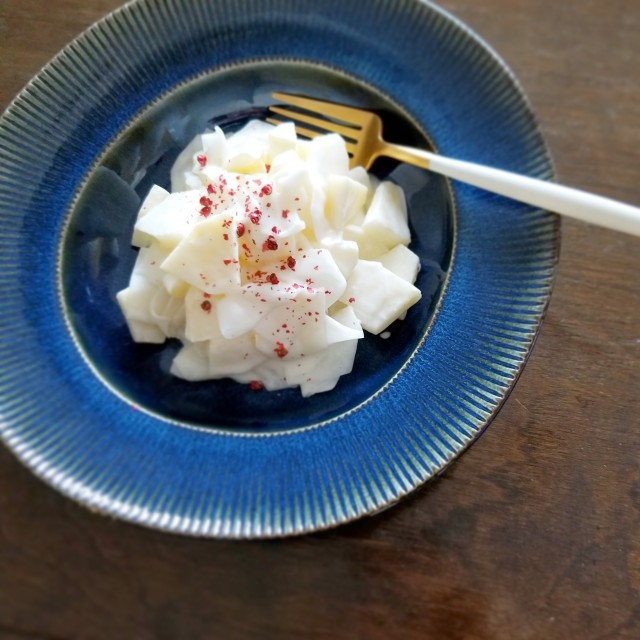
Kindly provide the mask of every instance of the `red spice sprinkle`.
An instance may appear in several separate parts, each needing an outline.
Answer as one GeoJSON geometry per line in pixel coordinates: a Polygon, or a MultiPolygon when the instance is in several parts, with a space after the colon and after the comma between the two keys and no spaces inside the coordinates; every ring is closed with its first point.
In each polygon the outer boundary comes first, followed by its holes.
{"type": "Polygon", "coordinates": [[[269,184],[265,184],[262,188],[260,192],[260,196],[269,195],[272,193],[272,186],[269,184]]]}
{"type": "Polygon", "coordinates": [[[224,259],[223,261],[226,266],[227,266],[233,262],[231,259],[224,259]]]}
{"type": "Polygon", "coordinates": [[[278,244],[273,236],[269,235],[267,239],[263,244],[262,249],[264,251],[274,251],[278,249],[278,244]]]}
{"type": "Polygon", "coordinates": [[[205,206],[200,209],[200,215],[202,215],[204,217],[208,217],[211,213],[211,207],[207,206],[205,206]]]}
{"type": "Polygon", "coordinates": [[[202,196],[199,201],[201,205],[206,206],[211,206],[212,204],[212,200],[209,198],[205,196],[202,196]]]}
{"type": "Polygon", "coordinates": [[[282,217],[285,219],[287,218],[289,214],[289,210],[287,209],[283,209],[281,213],[282,217]]]}
{"type": "Polygon", "coordinates": [[[294,269],[296,265],[296,261],[294,257],[293,256],[289,256],[287,259],[287,266],[291,269],[293,270],[294,269]]]}
{"type": "Polygon", "coordinates": [[[280,230],[274,225],[271,230],[275,234],[279,234],[280,232],[280,230]]]}
{"type": "Polygon", "coordinates": [[[259,209],[255,209],[249,216],[250,221],[254,224],[259,224],[261,217],[262,213],[259,209]]]}
{"type": "Polygon", "coordinates": [[[268,277],[268,281],[272,284],[277,285],[279,282],[279,280],[276,274],[275,273],[271,273],[268,277]]]}
{"type": "Polygon", "coordinates": [[[243,223],[241,222],[237,224],[236,231],[238,237],[240,237],[244,235],[245,231],[245,227],[243,223]]]}
{"type": "Polygon", "coordinates": [[[223,236],[224,240],[229,240],[229,235],[226,233],[224,233],[223,236]]]}
{"type": "Polygon", "coordinates": [[[197,161],[200,166],[203,167],[205,166],[207,162],[207,158],[206,155],[202,154],[198,154],[196,158],[197,161]]]}
{"type": "Polygon", "coordinates": [[[287,350],[282,342],[276,342],[276,347],[274,351],[279,358],[283,358],[288,354],[288,350],[287,350]]]}
{"type": "Polygon", "coordinates": [[[211,296],[211,294],[204,292],[203,295],[204,298],[209,299],[211,296]]]}
{"type": "Polygon", "coordinates": [[[249,382],[249,386],[250,390],[255,392],[260,391],[264,389],[264,385],[261,381],[257,380],[253,380],[249,382]]]}
{"type": "Polygon", "coordinates": [[[210,194],[216,193],[216,191],[215,187],[211,184],[210,183],[207,187],[207,192],[210,194]]]}
{"type": "Polygon", "coordinates": [[[202,310],[208,313],[211,311],[212,305],[210,301],[208,300],[204,300],[200,305],[202,310]]]}
{"type": "Polygon", "coordinates": [[[354,297],[350,297],[348,300],[349,303],[354,303],[356,299],[354,297]]]}

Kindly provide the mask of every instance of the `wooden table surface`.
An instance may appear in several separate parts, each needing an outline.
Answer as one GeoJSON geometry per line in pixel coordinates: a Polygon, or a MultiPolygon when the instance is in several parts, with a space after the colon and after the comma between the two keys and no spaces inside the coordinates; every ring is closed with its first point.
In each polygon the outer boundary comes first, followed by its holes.
{"type": "MultiPolygon", "coordinates": [[[[640,240],[566,220],[557,279],[548,314],[532,356],[511,397],[484,436],[442,476],[393,509],[330,532],[283,541],[240,543],[198,540],[165,535],[95,515],[60,496],[29,474],[4,447],[0,447],[0,640],[31,638],[128,640],[333,638],[338,639],[640,639],[640,240]]],[[[480,33],[507,60],[528,93],[555,158],[560,181],[640,205],[640,2],[634,0],[444,0],[440,3],[480,33]]],[[[4,107],[42,65],[86,27],[121,3],[117,0],[0,0],[0,107],[4,107]]]]}

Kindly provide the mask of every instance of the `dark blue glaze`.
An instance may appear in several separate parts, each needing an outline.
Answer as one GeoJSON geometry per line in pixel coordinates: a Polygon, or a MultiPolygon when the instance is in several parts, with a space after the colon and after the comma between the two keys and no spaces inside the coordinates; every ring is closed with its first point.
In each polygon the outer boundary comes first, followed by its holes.
{"type": "Polygon", "coordinates": [[[132,228],[140,203],[154,183],[170,189],[169,172],[175,157],[196,132],[202,132],[206,126],[220,123],[229,133],[253,117],[266,117],[266,109],[255,106],[221,116],[215,115],[238,106],[267,80],[280,89],[301,91],[307,83],[322,84],[325,95],[332,90],[333,98],[345,103],[355,94],[363,104],[377,106],[386,119],[388,135],[397,140],[419,146],[429,145],[416,127],[391,104],[375,92],[326,69],[305,64],[270,64],[267,72],[264,63],[218,74],[180,91],[143,115],[117,142],[92,173],[72,213],[63,248],[63,291],[74,330],[96,370],[132,403],[166,417],[204,426],[253,427],[272,430],[306,425],[334,417],[370,398],[400,370],[422,339],[448,264],[453,237],[452,204],[445,180],[414,167],[380,163],[377,172],[379,178],[390,178],[402,186],[408,195],[414,250],[421,256],[421,270],[417,284],[423,294],[422,302],[411,310],[407,318],[392,325],[389,339],[369,335],[360,343],[352,375],[343,377],[335,390],[304,399],[298,389],[259,393],[230,380],[187,382],[169,374],[169,366],[180,345],[176,340],[161,346],[133,343],[114,295],[126,286],[138,251],[130,246],[132,228]],[[300,75],[296,85],[286,84],[290,76],[300,75]]]}
{"type": "MultiPolygon", "coordinates": [[[[438,473],[477,438],[500,407],[523,368],[548,303],[559,244],[558,222],[553,215],[454,183],[455,225],[450,196],[444,180],[410,168],[393,169],[392,177],[411,191],[410,205],[415,247],[424,265],[419,282],[425,301],[393,328],[390,340],[367,338],[358,354],[354,373],[331,392],[304,401],[294,392],[249,394],[243,386],[223,381],[195,386],[165,375],[172,349],[132,345],[113,297],[125,285],[135,253],[128,245],[132,222],[141,198],[153,182],[165,183],[172,156],[212,119],[268,104],[272,90],[289,88],[383,111],[389,139],[423,145],[422,131],[441,153],[550,179],[551,160],[528,105],[511,73],[489,48],[461,24],[430,3],[413,0],[260,0],[142,0],[127,5],[90,30],[41,72],[0,119],[0,436],[27,466],[60,491],[98,510],[162,530],[221,537],[281,536],[333,526],[387,506],[438,473]],[[447,278],[439,298],[443,270],[447,278]]],[[[375,171],[386,176],[393,168],[383,162],[375,171]]]]}

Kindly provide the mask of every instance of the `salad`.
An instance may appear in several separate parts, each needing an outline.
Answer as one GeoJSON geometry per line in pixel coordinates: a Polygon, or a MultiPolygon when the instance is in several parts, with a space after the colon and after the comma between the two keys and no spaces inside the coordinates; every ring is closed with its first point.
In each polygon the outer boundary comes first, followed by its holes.
{"type": "Polygon", "coordinates": [[[276,126],[255,120],[228,137],[219,128],[196,137],[177,159],[171,171],[171,192],[154,185],[138,212],[131,243],[140,249],[128,286],[116,296],[134,341],[159,344],[177,338],[183,345],[170,366],[172,374],[191,381],[228,378],[250,385],[253,390],[299,387],[304,397],[332,389],[341,377],[351,372],[358,343],[366,333],[381,334],[422,297],[414,283],[420,267],[419,257],[408,248],[411,239],[404,192],[392,181],[379,181],[360,166],[351,170],[344,140],[334,133],[307,140],[298,139],[292,122],[276,126]]]}

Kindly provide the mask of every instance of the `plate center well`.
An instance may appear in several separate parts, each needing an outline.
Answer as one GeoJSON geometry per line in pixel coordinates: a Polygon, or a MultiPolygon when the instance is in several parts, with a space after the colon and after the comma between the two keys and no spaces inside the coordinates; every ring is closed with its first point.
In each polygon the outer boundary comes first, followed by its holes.
{"type": "Polygon", "coordinates": [[[194,136],[217,124],[229,133],[254,117],[264,118],[273,91],[303,93],[374,110],[382,115],[388,140],[425,147],[430,146],[423,132],[400,107],[363,82],[331,69],[301,61],[268,60],[245,63],[213,72],[183,84],[139,115],[120,135],[89,174],[71,212],[64,240],[62,259],[62,287],[65,306],[76,341],[95,373],[115,392],[131,403],[164,419],[204,427],[270,430],[295,429],[336,417],[369,399],[401,370],[422,341],[436,305],[449,264],[453,239],[453,203],[445,179],[412,167],[381,160],[372,170],[380,178],[390,178],[404,188],[408,200],[413,249],[421,258],[421,271],[416,283],[424,298],[408,312],[406,319],[393,324],[387,338],[368,335],[360,342],[352,374],[342,377],[335,390],[303,399],[298,389],[256,392],[229,379],[194,383],[179,379],[168,373],[171,362],[181,345],[176,340],[160,345],[134,344],[114,296],[126,286],[138,251],[130,245],[132,229],[140,203],[154,183],[169,189],[169,171],[175,158],[194,136]]]}

